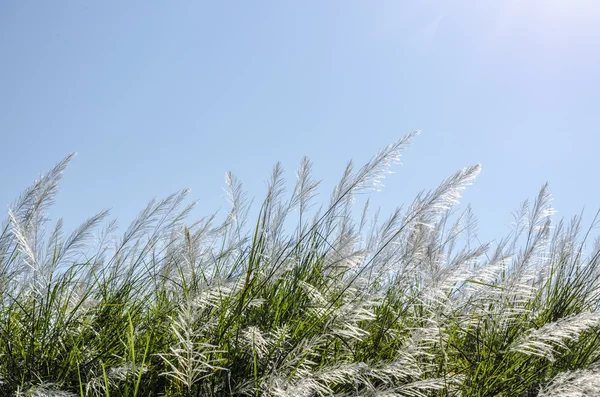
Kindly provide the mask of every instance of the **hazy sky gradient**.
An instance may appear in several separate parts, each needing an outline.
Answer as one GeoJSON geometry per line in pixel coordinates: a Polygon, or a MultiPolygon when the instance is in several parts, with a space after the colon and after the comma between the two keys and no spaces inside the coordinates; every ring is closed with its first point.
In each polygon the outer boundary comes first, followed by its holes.
{"type": "Polygon", "coordinates": [[[463,198],[474,206],[484,239],[499,237],[508,230],[512,212],[524,198],[533,197],[544,182],[549,181],[559,215],[571,217],[585,206],[589,217],[600,207],[597,158],[600,145],[600,5],[594,1],[571,0],[505,1],[277,1],[211,2],[189,1],[17,1],[0,3],[0,168],[2,172],[0,204],[4,211],[21,190],[65,155],[76,150],[79,154],[66,172],[52,217],[63,216],[70,227],[108,206],[123,226],[151,199],[189,186],[200,201],[198,215],[226,206],[222,192],[224,172],[231,170],[244,182],[250,196],[262,197],[272,164],[281,159],[291,185],[301,157],[306,154],[314,161],[315,177],[322,179],[327,195],[349,159],[364,162],[380,148],[416,128],[423,131],[374,201],[387,211],[412,199],[419,190],[433,188],[445,177],[464,166],[482,162],[483,172],[463,198]]]}

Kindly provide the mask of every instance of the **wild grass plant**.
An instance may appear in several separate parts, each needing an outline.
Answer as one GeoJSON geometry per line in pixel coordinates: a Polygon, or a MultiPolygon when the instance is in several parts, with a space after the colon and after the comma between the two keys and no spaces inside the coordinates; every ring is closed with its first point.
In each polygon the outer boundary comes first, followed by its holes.
{"type": "Polygon", "coordinates": [[[186,203],[187,190],[149,204],[118,239],[106,210],[90,218],[70,234],[65,234],[60,220],[51,228],[46,214],[71,155],[34,183],[14,202],[0,230],[0,396],[407,396],[600,396],[599,280],[600,245],[590,242],[590,230],[583,231],[581,217],[552,223],[551,195],[545,185],[532,203],[525,202],[516,214],[513,233],[494,244],[480,244],[475,237],[475,218],[469,208],[459,213],[455,208],[462,190],[477,177],[479,166],[463,169],[385,218],[370,215],[368,204],[356,216],[352,202],[357,195],[381,186],[381,180],[415,136],[414,132],[384,149],[359,170],[350,163],[325,206],[314,206],[318,183],[311,177],[311,161],[303,158],[292,193],[286,195],[281,165],[274,168],[258,218],[248,224],[249,205],[239,181],[229,173],[226,178],[231,208],[223,223],[213,214],[193,223],[187,218],[194,205],[186,203]]]}

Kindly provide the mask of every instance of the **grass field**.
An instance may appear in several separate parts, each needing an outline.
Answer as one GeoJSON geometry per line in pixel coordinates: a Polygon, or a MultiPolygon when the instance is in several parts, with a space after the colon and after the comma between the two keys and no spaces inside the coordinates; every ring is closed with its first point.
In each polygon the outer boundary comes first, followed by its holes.
{"type": "Polygon", "coordinates": [[[463,169],[386,217],[352,205],[355,195],[374,189],[417,134],[410,134],[380,152],[360,169],[349,165],[327,202],[318,203],[309,159],[302,160],[294,187],[286,195],[281,166],[275,166],[258,218],[247,220],[249,205],[239,181],[227,174],[231,208],[223,223],[213,214],[195,222],[189,219],[186,190],[149,204],[119,237],[106,211],[93,216],[70,234],[63,233],[61,221],[52,226],[46,216],[69,156],[36,182],[14,202],[0,232],[0,396],[414,396],[600,396],[599,280],[600,246],[590,234],[597,221],[583,231],[580,218],[555,222],[547,187],[515,213],[515,228],[509,236],[492,244],[481,244],[475,237],[475,219],[469,208],[460,212],[454,209],[462,192],[478,174],[479,166],[463,169]]]}

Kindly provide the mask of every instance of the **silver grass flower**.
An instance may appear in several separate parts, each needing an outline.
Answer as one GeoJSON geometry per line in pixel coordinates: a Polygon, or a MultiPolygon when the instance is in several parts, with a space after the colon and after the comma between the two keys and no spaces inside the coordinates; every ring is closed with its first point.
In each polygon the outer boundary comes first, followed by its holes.
{"type": "Polygon", "coordinates": [[[539,392],[538,397],[583,397],[596,396],[600,395],[600,372],[596,369],[582,369],[578,370],[563,372],[554,377],[548,385],[539,392]]]}
{"type": "Polygon", "coordinates": [[[546,324],[539,329],[531,331],[517,340],[509,350],[530,355],[534,355],[544,357],[549,360],[553,361],[557,348],[568,349],[568,342],[577,340],[583,332],[600,325],[600,313],[595,313],[585,312],[580,314],[560,319],[558,321],[546,324]]]}
{"type": "Polygon", "coordinates": [[[59,389],[57,385],[50,383],[44,383],[30,387],[24,391],[19,390],[15,393],[15,397],[76,397],[77,395],[73,393],[59,389]]]}

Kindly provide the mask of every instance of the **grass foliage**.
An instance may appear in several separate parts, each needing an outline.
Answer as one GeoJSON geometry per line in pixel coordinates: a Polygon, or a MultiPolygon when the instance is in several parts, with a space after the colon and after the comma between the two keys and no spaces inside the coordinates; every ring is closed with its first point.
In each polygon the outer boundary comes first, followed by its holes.
{"type": "Polygon", "coordinates": [[[193,205],[186,205],[186,190],[149,204],[119,238],[103,210],[66,235],[59,220],[52,228],[46,215],[70,156],[33,184],[14,203],[0,229],[0,396],[383,396],[569,396],[600,395],[599,279],[600,245],[589,243],[589,231],[583,231],[580,218],[552,223],[551,199],[545,185],[535,199],[515,213],[514,229],[508,237],[493,244],[481,244],[476,237],[476,221],[469,208],[461,212],[455,209],[462,190],[475,180],[479,166],[463,169],[386,218],[371,215],[367,206],[353,215],[353,198],[381,186],[381,180],[416,134],[411,134],[384,149],[360,169],[349,164],[329,200],[320,210],[314,203],[318,183],[312,179],[309,159],[302,160],[293,191],[286,195],[281,165],[275,165],[258,218],[247,224],[249,205],[239,181],[232,175],[225,176],[231,208],[223,223],[214,214],[193,223],[187,219],[193,205]]]}

